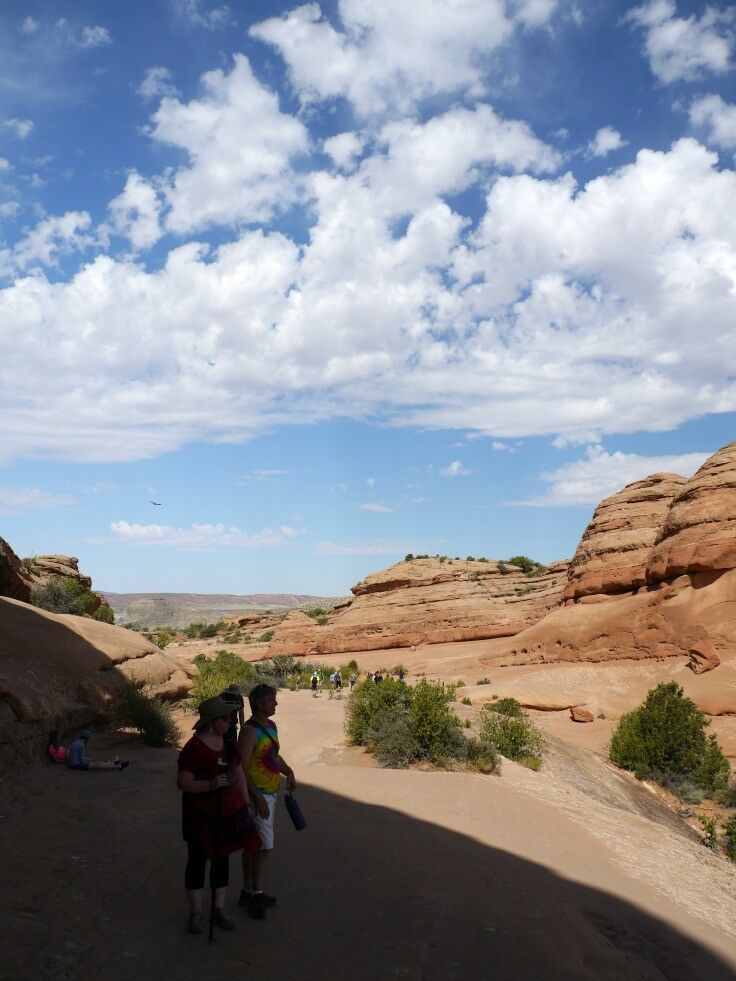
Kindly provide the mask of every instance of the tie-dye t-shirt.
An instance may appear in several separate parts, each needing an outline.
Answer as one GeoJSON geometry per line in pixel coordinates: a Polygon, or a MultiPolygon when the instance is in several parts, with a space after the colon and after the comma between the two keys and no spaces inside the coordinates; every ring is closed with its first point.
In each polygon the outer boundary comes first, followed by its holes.
{"type": "Polygon", "coordinates": [[[279,752],[277,747],[268,736],[266,732],[278,743],[277,727],[273,722],[269,722],[265,731],[262,727],[249,722],[256,732],[257,739],[255,747],[247,766],[247,774],[251,782],[261,793],[276,794],[280,784],[279,752]]]}

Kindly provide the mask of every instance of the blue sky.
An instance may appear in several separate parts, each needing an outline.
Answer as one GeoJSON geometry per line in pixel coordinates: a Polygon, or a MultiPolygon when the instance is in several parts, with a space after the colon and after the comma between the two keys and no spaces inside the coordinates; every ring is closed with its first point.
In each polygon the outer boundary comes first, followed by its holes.
{"type": "Polygon", "coordinates": [[[662,469],[691,475],[709,454],[734,438],[736,339],[736,6],[665,0],[629,4],[610,0],[359,0],[305,4],[188,0],[110,3],[13,2],[0,8],[0,532],[20,554],[72,553],[103,590],[288,591],[336,594],[409,551],[499,557],[522,552],[544,561],[571,555],[597,501],[626,483],[662,469]]]}

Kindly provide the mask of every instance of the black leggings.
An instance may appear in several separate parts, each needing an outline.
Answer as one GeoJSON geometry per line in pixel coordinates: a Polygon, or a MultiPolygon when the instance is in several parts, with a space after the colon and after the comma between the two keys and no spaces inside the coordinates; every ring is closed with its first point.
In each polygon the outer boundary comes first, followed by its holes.
{"type": "MultiPolygon", "coordinates": [[[[205,875],[206,855],[198,843],[187,841],[188,859],[185,874],[185,885],[187,890],[199,890],[204,887],[205,875]]],[[[210,886],[215,889],[227,886],[229,879],[229,855],[210,861],[210,886]]]]}

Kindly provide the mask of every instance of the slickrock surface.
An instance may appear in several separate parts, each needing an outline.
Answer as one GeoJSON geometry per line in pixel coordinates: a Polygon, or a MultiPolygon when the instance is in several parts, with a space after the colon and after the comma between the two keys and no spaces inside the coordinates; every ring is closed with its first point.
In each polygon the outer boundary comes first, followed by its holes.
{"type": "Polygon", "coordinates": [[[30,595],[31,579],[20,559],[5,540],[0,537],[0,596],[6,596],[27,602],[30,595]]]}
{"type": "Polygon", "coordinates": [[[514,566],[506,565],[506,573],[500,571],[497,561],[486,562],[430,558],[403,561],[368,577],[352,588],[354,599],[335,607],[326,625],[320,626],[298,611],[291,612],[277,628],[269,648],[271,654],[322,654],[409,647],[421,644],[510,636],[530,625],[559,603],[566,578],[567,562],[554,563],[543,575],[530,577],[514,566]]]}
{"type": "Polygon", "coordinates": [[[161,690],[169,689],[188,680],[178,661],[134,632],[87,618],[69,615],[56,615],[10,598],[0,598],[0,744],[35,735],[37,729],[47,729],[54,720],[67,718],[70,724],[89,721],[98,714],[122,675],[137,681],[144,681],[161,690]]]}
{"type": "Polygon", "coordinates": [[[713,574],[736,568],[736,443],[730,443],[710,457],[697,472],[682,488],[674,499],[650,557],[647,576],[648,581],[654,583],[673,579],[684,574],[713,574]]]}
{"type": "Polygon", "coordinates": [[[687,483],[685,478],[670,473],[659,473],[628,485],[599,504],[570,564],[564,598],[568,601],[591,595],[629,592],[644,585],[647,578],[647,566],[652,548],[659,535],[675,496],[687,483]]]}

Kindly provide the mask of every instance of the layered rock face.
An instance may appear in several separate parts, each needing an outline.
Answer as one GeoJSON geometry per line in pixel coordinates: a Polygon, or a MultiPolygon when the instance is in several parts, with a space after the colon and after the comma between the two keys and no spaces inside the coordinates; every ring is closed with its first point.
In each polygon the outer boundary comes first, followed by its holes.
{"type": "Polygon", "coordinates": [[[10,598],[0,598],[0,744],[38,734],[40,728],[55,725],[63,727],[90,721],[103,711],[111,693],[124,676],[138,683],[147,682],[154,691],[184,694],[189,686],[189,679],[181,664],[136,633],[84,617],[53,614],[10,598]]]}
{"type": "Polygon", "coordinates": [[[630,484],[598,505],[570,564],[564,596],[566,601],[577,601],[584,597],[602,596],[630,592],[644,585],[647,580],[647,568],[653,546],[658,539],[675,497],[688,484],[684,477],[668,473],[660,473],[630,484]]]}
{"type": "Polygon", "coordinates": [[[736,443],[731,443],[709,458],[695,475],[680,490],[673,501],[649,559],[647,573],[647,582],[654,583],[670,580],[682,575],[721,573],[736,567],[736,443]]]}
{"type": "Polygon", "coordinates": [[[626,658],[685,657],[690,668],[698,674],[717,668],[723,656],[729,657],[736,646],[736,444],[729,444],[708,459],[690,481],[663,473],[631,485],[600,504],[571,565],[570,578],[565,593],[568,605],[552,612],[510,641],[505,650],[513,663],[565,660],[596,661],[626,658]],[[659,528],[653,533],[656,521],[661,517],[659,528]],[[672,498],[663,515],[669,494],[672,498]]]}
{"type": "Polygon", "coordinates": [[[495,561],[485,562],[430,558],[404,561],[370,576],[352,588],[355,598],[333,608],[328,624],[320,626],[300,611],[291,612],[276,629],[269,648],[271,654],[329,654],[508,636],[517,633],[534,622],[559,603],[566,580],[567,562],[556,563],[540,576],[528,576],[514,566],[506,565],[506,571],[495,561]]]}

